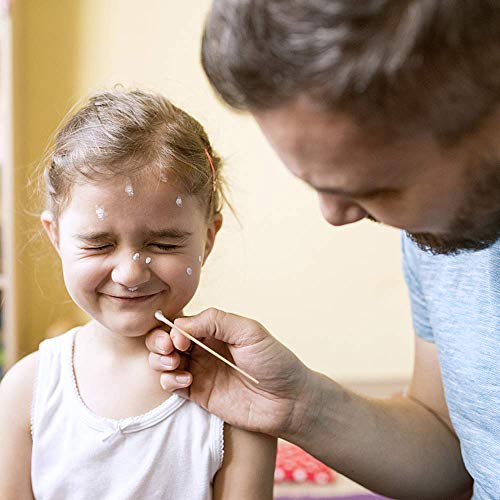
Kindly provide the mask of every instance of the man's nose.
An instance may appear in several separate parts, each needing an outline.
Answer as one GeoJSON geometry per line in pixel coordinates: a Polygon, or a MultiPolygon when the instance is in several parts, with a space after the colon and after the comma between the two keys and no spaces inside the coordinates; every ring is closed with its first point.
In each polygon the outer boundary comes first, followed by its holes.
{"type": "Polygon", "coordinates": [[[149,265],[146,260],[148,256],[138,253],[124,253],[119,256],[111,274],[111,278],[114,282],[129,288],[139,286],[150,280],[151,276],[149,265]]]}
{"type": "Polygon", "coordinates": [[[323,216],[328,223],[335,226],[340,226],[356,222],[366,217],[367,213],[362,207],[346,198],[341,196],[326,194],[318,194],[319,198],[320,208],[323,216]]]}

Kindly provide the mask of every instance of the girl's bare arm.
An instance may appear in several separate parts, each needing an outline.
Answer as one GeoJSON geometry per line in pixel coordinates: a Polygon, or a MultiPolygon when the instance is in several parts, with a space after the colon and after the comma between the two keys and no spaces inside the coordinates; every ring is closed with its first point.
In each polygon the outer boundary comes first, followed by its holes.
{"type": "Polygon", "coordinates": [[[217,473],[214,480],[214,500],[256,500],[272,500],[273,496],[274,473],[276,457],[276,439],[266,435],[242,430],[225,424],[224,439],[224,455],[223,466],[217,473]]]}
{"type": "Polygon", "coordinates": [[[0,385],[0,499],[34,500],[31,484],[31,458],[32,444],[30,428],[30,413],[37,358],[37,353],[33,353],[20,361],[6,374],[0,385]]]}

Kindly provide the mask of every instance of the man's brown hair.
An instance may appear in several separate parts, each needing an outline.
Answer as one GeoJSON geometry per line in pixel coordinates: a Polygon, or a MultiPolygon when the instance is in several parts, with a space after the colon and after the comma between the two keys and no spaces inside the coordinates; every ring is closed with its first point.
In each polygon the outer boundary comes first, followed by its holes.
{"type": "Polygon", "coordinates": [[[321,108],[346,111],[362,124],[388,127],[397,132],[431,131],[440,141],[453,142],[475,129],[497,104],[500,96],[500,2],[491,0],[215,0],[205,26],[202,47],[202,63],[208,77],[222,98],[233,107],[240,109],[261,110],[276,107],[301,94],[309,95],[321,108]]]}

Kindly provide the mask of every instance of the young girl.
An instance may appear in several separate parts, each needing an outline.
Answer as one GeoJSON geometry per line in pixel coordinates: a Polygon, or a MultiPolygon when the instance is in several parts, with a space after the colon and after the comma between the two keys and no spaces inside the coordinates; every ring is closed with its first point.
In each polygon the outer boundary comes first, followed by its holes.
{"type": "Polygon", "coordinates": [[[61,260],[66,287],[76,304],[92,318],[89,322],[58,337],[42,342],[39,351],[24,358],[6,375],[0,387],[0,498],[5,500],[148,499],[191,500],[199,499],[256,500],[271,499],[275,456],[275,439],[225,426],[219,418],[175,394],[166,395],[159,383],[158,375],[150,370],[144,336],[158,324],[153,315],[159,309],[172,321],[179,316],[196,291],[202,267],[210,252],[222,223],[220,162],[199,122],[160,96],[137,91],[116,91],[96,95],[60,129],[46,170],[47,206],[40,219],[61,260]]]}

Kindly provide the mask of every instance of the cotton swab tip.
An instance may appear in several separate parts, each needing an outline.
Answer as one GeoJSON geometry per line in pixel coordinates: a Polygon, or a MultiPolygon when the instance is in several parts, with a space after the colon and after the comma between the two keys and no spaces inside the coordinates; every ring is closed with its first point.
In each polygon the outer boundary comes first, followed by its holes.
{"type": "Polygon", "coordinates": [[[161,310],[157,310],[154,315],[157,320],[160,321],[164,321],[162,320],[166,319],[163,314],[161,310]]]}

